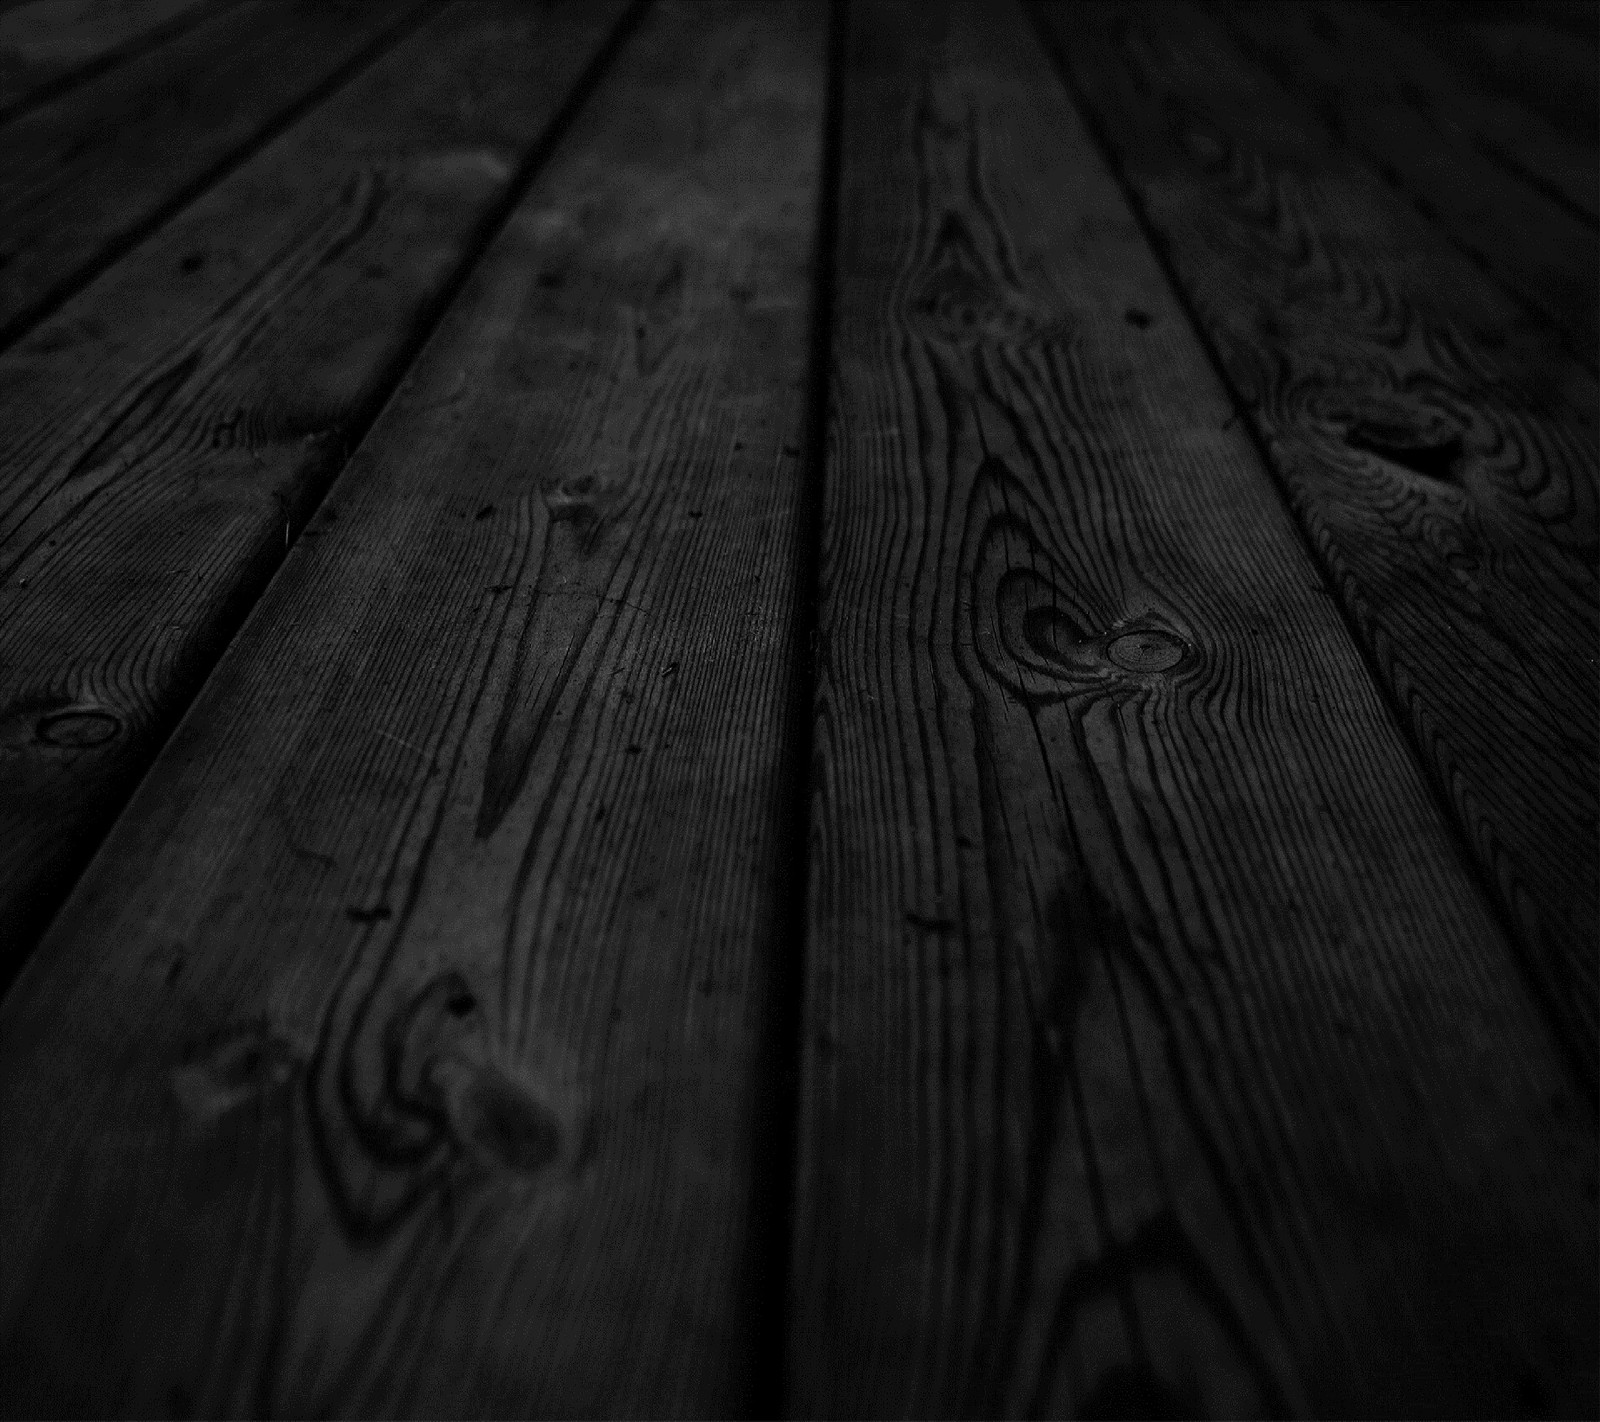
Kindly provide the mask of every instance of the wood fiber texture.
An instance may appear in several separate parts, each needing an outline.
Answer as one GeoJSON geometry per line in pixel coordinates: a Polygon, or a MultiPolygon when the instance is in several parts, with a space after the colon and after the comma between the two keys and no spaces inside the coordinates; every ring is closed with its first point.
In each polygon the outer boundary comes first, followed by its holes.
{"type": "Polygon", "coordinates": [[[107,262],[199,192],[309,100],[370,57],[420,9],[420,0],[370,5],[351,0],[247,0],[220,11],[180,37],[0,127],[0,342],[13,339],[107,262]]]}
{"type": "Polygon", "coordinates": [[[1600,310],[1600,262],[1592,203],[1597,170],[1594,152],[1580,153],[1530,115],[1521,126],[1499,121],[1502,107],[1483,101],[1471,81],[1434,58],[1425,45],[1366,5],[1235,1],[1219,7],[1232,38],[1290,91],[1311,103],[1329,130],[1363,154],[1398,193],[1431,220],[1439,231],[1552,325],[1570,334],[1575,354],[1593,370],[1600,310]],[[1588,195],[1587,210],[1575,200],[1588,195]]]}
{"type": "Polygon", "coordinates": [[[783,915],[794,782],[796,587],[825,39],[820,7],[659,4],[631,37],[482,262],[157,763],[0,1013],[0,1134],[33,1147],[0,1155],[4,1411],[332,1415],[719,1415],[753,1410],[769,1251],[751,1194],[772,1102],[762,1087],[772,980],[793,935],[783,915]]]}
{"type": "Polygon", "coordinates": [[[1593,374],[1570,355],[1561,336],[1517,304],[1236,48],[1195,6],[1085,5],[1039,11],[1057,33],[1061,58],[1282,482],[1310,544],[1515,934],[1526,963],[1595,1094],[1597,993],[1597,585],[1600,395],[1593,374]]]}
{"type": "Polygon", "coordinates": [[[797,1415],[1400,1415],[1592,1408],[1596,1284],[1595,1229],[1593,1119],[1419,768],[1153,254],[1020,12],[989,6],[857,2],[846,49],[828,473],[825,488],[789,1409],[797,1415]]]}
{"type": "Polygon", "coordinates": [[[620,3],[529,7],[516,0],[457,3],[185,211],[0,359],[0,865],[0,970],[8,980],[343,460],[403,371],[458,275],[625,10],[620,3]]]}

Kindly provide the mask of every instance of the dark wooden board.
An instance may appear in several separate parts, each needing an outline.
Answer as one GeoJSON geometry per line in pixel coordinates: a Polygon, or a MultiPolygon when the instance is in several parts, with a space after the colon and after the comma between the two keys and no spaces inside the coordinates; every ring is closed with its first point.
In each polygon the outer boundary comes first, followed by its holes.
{"type": "Polygon", "coordinates": [[[1233,0],[1218,7],[1235,42],[1301,101],[1312,105],[1329,129],[1368,158],[1377,171],[1415,202],[1442,233],[1555,326],[1571,334],[1579,357],[1594,369],[1600,323],[1600,248],[1594,226],[1594,189],[1600,177],[1592,150],[1579,155],[1553,135],[1537,147],[1524,132],[1493,146],[1485,144],[1472,84],[1365,5],[1233,0]],[[1540,168],[1567,180],[1560,186],[1536,176],[1540,168]],[[1587,184],[1587,209],[1574,202],[1587,184]]]}
{"type": "Polygon", "coordinates": [[[1571,140],[1592,150],[1600,145],[1600,7],[1592,0],[1547,0],[1542,4],[1523,0],[1474,0],[1468,5],[1455,0],[1431,0],[1385,7],[1385,12],[1470,69],[1489,89],[1513,99],[1561,129],[1571,140]]]}
{"type": "Polygon", "coordinates": [[[219,174],[380,50],[419,10],[419,0],[364,4],[356,0],[248,0],[226,9],[184,35],[0,127],[0,343],[8,342],[219,174]]]}
{"type": "Polygon", "coordinates": [[[1401,1416],[1593,1410],[1596,1292],[1594,1122],[1425,781],[1193,331],[1027,23],[1015,9],[854,2],[846,59],[828,472],[825,491],[789,1409],[792,1415],[1401,1416]]]}
{"type": "Polygon", "coordinates": [[[9,977],[283,553],[297,526],[393,385],[547,131],[624,12],[622,4],[533,7],[508,3],[456,4],[178,217],[0,359],[0,801],[0,972],[9,977]]]}
{"type": "Polygon", "coordinates": [[[26,0],[0,8],[0,121],[93,76],[178,33],[229,0],[26,0]]]}
{"type": "Polygon", "coordinates": [[[1527,314],[1235,48],[1221,29],[1192,7],[1128,5],[1039,11],[1058,30],[1063,60],[1275,465],[1306,534],[1515,934],[1593,1094],[1596,1062],[1597,481],[1597,383],[1550,330],[1527,314]]]}
{"type": "Polygon", "coordinates": [[[786,845],[803,807],[790,757],[804,722],[796,647],[811,266],[824,97],[822,7],[657,5],[626,44],[274,580],[5,1003],[0,1019],[0,1136],[30,1148],[0,1152],[0,1402],[9,1414],[743,1416],[756,1408],[759,1321],[777,1305],[750,1192],[763,1137],[786,1132],[763,1062],[772,985],[792,947],[786,845]]]}

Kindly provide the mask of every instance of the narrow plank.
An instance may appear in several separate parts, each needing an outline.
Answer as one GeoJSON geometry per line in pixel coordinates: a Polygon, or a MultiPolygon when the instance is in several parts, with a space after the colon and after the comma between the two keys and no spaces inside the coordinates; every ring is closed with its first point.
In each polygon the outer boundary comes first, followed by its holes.
{"type": "Polygon", "coordinates": [[[201,16],[207,4],[228,3],[224,0],[28,0],[0,9],[0,122],[27,107],[53,96],[178,33],[201,16]]]}
{"type": "Polygon", "coordinates": [[[1062,56],[1279,472],[1303,527],[1503,910],[1594,1092],[1596,1056],[1596,633],[1597,385],[1562,345],[1327,135],[1312,115],[1245,59],[1212,22],[1188,6],[1105,6],[1082,12],[1042,11],[1060,35],[1062,56]]]}
{"type": "Polygon", "coordinates": [[[978,2],[943,7],[857,0],[846,57],[832,406],[824,516],[790,1408],[791,1415],[1390,1416],[1584,1412],[1594,1406],[1595,1129],[1427,787],[1169,287],[1022,15],[978,2]]]}
{"type": "Polygon", "coordinates": [[[377,5],[301,0],[250,0],[225,10],[187,34],[0,128],[0,344],[11,341],[92,274],[313,100],[375,54],[427,0],[377,5]]]}
{"type": "Polygon", "coordinates": [[[1600,7],[1592,0],[1534,4],[1526,0],[1476,0],[1468,6],[1433,0],[1394,7],[1394,17],[1434,42],[1453,59],[1471,68],[1486,85],[1545,117],[1577,143],[1592,149],[1600,146],[1600,7]]]}
{"type": "Polygon", "coordinates": [[[457,277],[512,194],[521,171],[624,12],[621,3],[536,7],[496,0],[454,5],[182,214],[1,359],[0,363],[0,807],[0,972],[9,977],[285,550],[288,541],[402,372],[457,277]]]}
{"type": "Polygon", "coordinates": [[[820,7],[678,4],[653,7],[502,233],[213,676],[0,1013],[0,1133],[31,1148],[2,1153],[0,1406],[11,1415],[137,1413],[426,1416],[743,1415],[753,1411],[760,1304],[772,1305],[750,1187],[771,1106],[766,1026],[779,950],[788,951],[786,843],[800,805],[789,743],[804,726],[795,655],[810,266],[824,88],[820,7]]]}
{"type": "Polygon", "coordinates": [[[1303,102],[1313,105],[1329,130],[1364,154],[1389,181],[1406,193],[1443,233],[1560,330],[1568,331],[1581,358],[1593,369],[1600,344],[1600,250],[1594,228],[1594,191],[1600,180],[1592,152],[1584,156],[1583,170],[1589,193],[1588,211],[1574,211],[1570,203],[1531,184],[1525,160],[1538,158],[1524,142],[1518,172],[1484,151],[1465,100],[1473,86],[1430,58],[1426,50],[1363,6],[1233,0],[1221,7],[1233,41],[1303,102]]]}

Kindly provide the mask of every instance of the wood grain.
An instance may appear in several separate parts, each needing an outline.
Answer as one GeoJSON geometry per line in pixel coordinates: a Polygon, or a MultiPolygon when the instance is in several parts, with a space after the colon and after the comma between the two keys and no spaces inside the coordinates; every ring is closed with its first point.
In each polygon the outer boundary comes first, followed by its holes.
{"type": "Polygon", "coordinates": [[[0,805],[0,970],[9,977],[286,549],[288,541],[393,386],[549,127],[624,12],[620,3],[534,7],[499,1],[455,5],[173,221],[0,360],[0,805]]]}
{"type": "Polygon", "coordinates": [[[1547,119],[1573,142],[1592,151],[1600,146],[1600,58],[1596,38],[1600,25],[1600,7],[1592,0],[1476,0],[1468,7],[1439,0],[1385,7],[1386,14],[1422,35],[1452,59],[1470,69],[1488,87],[1547,119]]]}
{"type": "Polygon", "coordinates": [[[1600,790],[1596,729],[1597,388],[1594,377],[1391,191],[1332,141],[1313,116],[1243,57],[1214,24],[1188,6],[1109,7],[1042,13],[1059,30],[1062,57],[1279,473],[1305,532],[1503,911],[1593,1094],[1596,1068],[1596,809],[1600,790]]]}
{"type": "Polygon", "coordinates": [[[225,9],[187,34],[0,128],[0,343],[9,342],[243,155],[371,57],[419,10],[419,0],[372,5],[340,0],[252,0],[225,9]]]}
{"type": "Polygon", "coordinates": [[[719,1415],[751,1412],[765,1259],[753,1237],[751,1178],[773,1095],[760,1068],[776,954],[787,946],[784,847],[801,806],[785,764],[804,719],[794,689],[809,290],[824,91],[821,7],[689,4],[653,8],[504,229],[163,754],[0,1014],[0,1132],[32,1149],[0,1153],[2,1407],[11,1414],[719,1415]]]}
{"type": "Polygon", "coordinates": [[[203,17],[205,10],[227,4],[230,0],[25,0],[9,6],[0,6],[0,121],[89,79],[180,32],[203,17]]]}
{"type": "Polygon", "coordinates": [[[996,6],[853,3],[845,76],[833,382],[825,501],[789,1410],[795,1415],[1409,1416],[1593,1409],[1596,1284],[1593,1124],[1442,814],[1145,241],[1021,15],[996,6]]]}
{"type": "Polygon", "coordinates": [[[1575,352],[1592,370],[1597,363],[1597,330],[1600,326],[1600,249],[1596,240],[1592,190],[1584,210],[1563,189],[1579,194],[1600,182],[1593,151],[1580,154],[1552,133],[1537,147],[1526,132],[1486,142],[1471,84],[1366,5],[1233,1],[1219,7],[1234,41],[1301,101],[1312,105],[1329,130],[1362,154],[1433,222],[1437,229],[1553,325],[1572,336],[1575,352]],[[1560,185],[1538,178],[1540,168],[1567,180],[1560,185]]]}

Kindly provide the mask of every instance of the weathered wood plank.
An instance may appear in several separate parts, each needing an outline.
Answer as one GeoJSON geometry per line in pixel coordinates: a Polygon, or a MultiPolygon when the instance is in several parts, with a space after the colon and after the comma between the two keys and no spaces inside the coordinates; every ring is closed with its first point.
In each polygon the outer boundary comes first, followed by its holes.
{"type": "Polygon", "coordinates": [[[1215,24],[1191,8],[1134,6],[1040,12],[1059,28],[1062,56],[1279,472],[1301,523],[1515,932],[1528,962],[1594,1090],[1596,1035],[1596,638],[1597,383],[1563,346],[1326,134],[1312,116],[1240,55],[1215,24]]]}
{"type": "Polygon", "coordinates": [[[225,10],[176,40],[0,127],[0,344],[13,339],[93,273],[207,185],[215,176],[388,44],[426,0],[364,5],[347,0],[251,0],[225,10]]]}
{"type": "MultiPolygon", "coordinates": [[[[175,34],[202,17],[208,0],[28,0],[0,8],[0,122],[22,109],[50,97],[175,34]]],[[[229,0],[209,0],[213,6],[229,0]]]]}
{"type": "Polygon", "coordinates": [[[790,1410],[793,1415],[1448,1415],[1594,1407],[1594,1123],[1416,764],[1155,260],[1027,25],[1014,10],[855,1],[845,75],[833,386],[824,518],[790,1410]]]}
{"type": "Polygon", "coordinates": [[[1469,6],[1442,0],[1419,3],[1385,6],[1396,20],[1423,35],[1454,60],[1471,69],[1486,86],[1540,114],[1578,144],[1593,150],[1600,145],[1600,7],[1592,0],[1474,0],[1469,6]]]}
{"type": "Polygon", "coordinates": [[[0,805],[0,974],[10,976],[282,554],[299,524],[395,382],[538,145],[624,11],[620,3],[534,7],[508,2],[454,5],[191,207],[0,359],[0,805]]]}
{"type": "Polygon", "coordinates": [[[659,5],[613,64],[221,663],[0,1013],[0,1132],[30,1149],[0,1152],[2,1405],[12,1414],[177,1411],[306,1415],[719,1415],[751,1412],[763,1267],[749,1185],[772,1096],[758,1069],[776,957],[787,948],[785,842],[800,805],[788,744],[805,723],[794,680],[810,268],[824,89],[820,6],[659,5]]]}
{"type": "MultiPolygon", "coordinates": [[[[1365,6],[1235,0],[1220,7],[1234,42],[1302,101],[1312,104],[1330,131],[1352,145],[1435,222],[1441,233],[1474,257],[1537,312],[1572,336],[1577,353],[1592,369],[1596,364],[1600,309],[1600,251],[1594,228],[1594,191],[1600,179],[1593,152],[1583,155],[1582,170],[1589,190],[1588,211],[1578,210],[1558,191],[1541,191],[1527,165],[1539,154],[1526,140],[1521,145],[1521,161],[1486,150],[1472,106],[1473,87],[1365,6]]],[[[1560,169],[1562,153],[1540,166],[1560,169]]]]}

